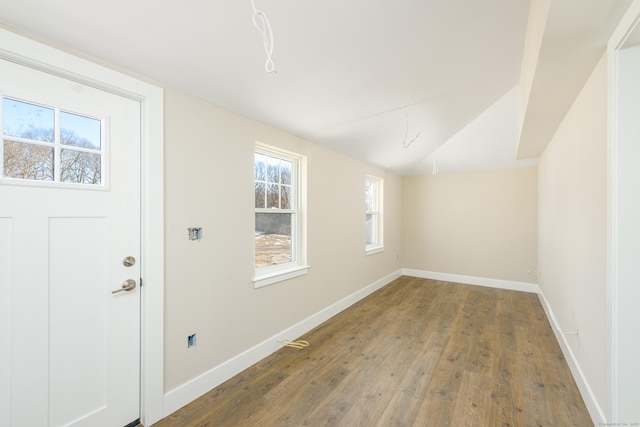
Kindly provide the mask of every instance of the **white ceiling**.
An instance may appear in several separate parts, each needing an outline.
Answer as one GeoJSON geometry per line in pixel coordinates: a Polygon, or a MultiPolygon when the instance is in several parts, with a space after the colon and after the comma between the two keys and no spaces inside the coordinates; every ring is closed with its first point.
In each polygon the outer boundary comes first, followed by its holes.
{"type": "Polygon", "coordinates": [[[535,0],[548,6],[548,10],[541,24],[544,28],[536,58],[537,65],[531,79],[527,105],[523,112],[518,150],[518,158],[529,158],[539,156],[551,139],[597,63],[605,52],[607,43],[618,23],[630,4],[632,0],[535,0]]]}
{"type": "Polygon", "coordinates": [[[207,100],[215,104],[403,175],[431,173],[434,158],[442,172],[523,166],[536,161],[516,159],[519,120],[517,95],[530,0],[254,0],[257,8],[265,12],[273,28],[275,75],[265,72],[265,52],[260,34],[253,25],[251,0],[112,0],[107,3],[82,0],[0,0],[0,24],[114,65],[207,100]],[[402,147],[406,132],[410,141],[420,131],[420,136],[406,148],[402,147]]]}

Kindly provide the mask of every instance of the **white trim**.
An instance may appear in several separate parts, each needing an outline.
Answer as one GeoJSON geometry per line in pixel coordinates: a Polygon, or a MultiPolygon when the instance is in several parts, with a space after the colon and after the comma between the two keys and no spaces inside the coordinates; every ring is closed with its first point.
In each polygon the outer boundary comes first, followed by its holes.
{"type": "MultiPolygon", "coordinates": [[[[12,382],[11,361],[11,341],[12,321],[13,317],[12,312],[13,308],[11,303],[13,290],[11,286],[0,286],[0,425],[6,426],[10,426],[12,416],[11,412],[12,408],[11,401],[12,382]]],[[[6,227],[5,231],[9,234],[8,239],[0,243],[0,281],[8,280],[4,283],[10,282],[13,272],[12,252],[8,243],[14,240],[13,218],[0,217],[0,229],[3,225],[6,227]]]]}
{"type": "Polygon", "coordinates": [[[366,226],[366,215],[373,215],[375,239],[373,243],[367,245],[365,236],[365,251],[367,255],[373,254],[384,250],[384,179],[382,178],[371,175],[365,175],[365,190],[366,188],[366,183],[371,182],[374,186],[374,205],[373,210],[367,210],[365,205],[365,228],[366,226]]]}
{"type": "Polygon", "coordinates": [[[305,275],[309,272],[310,266],[306,265],[296,265],[289,269],[281,269],[264,274],[260,274],[255,276],[253,280],[255,289],[286,280],[305,275]]]}
{"type": "Polygon", "coordinates": [[[192,380],[166,393],[164,403],[165,417],[206,393],[220,384],[276,351],[283,346],[279,341],[286,339],[292,340],[303,335],[320,324],[401,276],[403,272],[399,270],[386,276],[316,313],[304,320],[286,329],[192,380]]]}
{"type": "MultiPolygon", "coordinates": [[[[255,154],[292,162],[291,191],[292,202],[289,209],[272,208],[254,208],[255,214],[279,214],[288,213],[292,215],[291,243],[292,255],[293,260],[287,263],[264,267],[254,268],[254,287],[258,288],[303,275],[308,273],[310,267],[307,264],[306,231],[306,194],[307,190],[306,183],[307,168],[306,163],[306,156],[275,147],[256,141],[254,150],[255,154]]],[[[266,199],[266,186],[265,188],[265,201],[266,199]]],[[[268,181],[257,180],[264,182],[268,181]]]]}
{"type": "Polygon", "coordinates": [[[607,47],[609,54],[623,47],[623,45],[629,36],[633,31],[640,20],[640,0],[634,0],[628,8],[625,14],[612,34],[607,44],[607,47]]]}
{"type": "Polygon", "coordinates": [[[142,290],[142,351],[141,392],[141,420],[144,425],[151,425],[162,418],[163,404],[164,300],[163,251],[164,237],[163,136],[163,90],[159,88],[108,68],[29,39],[0,27],[0,58],[32,67],[52,74],[137,100],[141,103],[142,187],[142,251],[141,272],[144,282],[142,290]]]}
{"type": "Polygon", "coordinates": [[[142,258],[141,273],[144,280],[142,291],[142,338],[141,349],[142,353],[141,390],[141,421],[143,425],[149,426],[163,418],[164,390],[164,211],[164,89],[151,87],[144,92],[146,96],[142,104],[142,177],[142,258]]]}
{"type": "Polygon", "coordinates": [[[607,240],[606,265],[606,296],[607,348],[607,363],[609,380],[607,393],[610,397],[609,408],[611,419],[617,419],[617,402],[618,398],[617,373],[617,324],[616,320],[617,304],[617,270],[614,266],[618,264],[617,213],[617,152],[615,148],[617,112],[615,100],[617,95],[618,73],[617,61],[618,57],[617,46],[613,46],[610,40],[608,47],[608,81],[607,94],[608,98],[607,161],[607,229],[606,236],[607,240]]]}
{"type": "Polygon", "coordinates": [[[403,275],[422,278],[438,280],[451,282],[489,287],[533,293],[539,293],[540,289],[538,285],[534,283],[511,281],[504,280],[462,275],[435,272],[412,269],[403,269],[403,275]]]}
{"type": "Polygon", "coordinates": [[[255,141],[255,151],[261,154],[273,157],[275,152],[277,155],[277,157],[285,158],[293,162],[297,161],[304,156],[298,153],[275,146],[258,141],[255,141]]]}
{"type": "Polygon", "coordinates": [[[549,321],[551,327],[558,342],[583,399],[594,424],[602,426],[607,424],[606,417],[584,375],[579,365],[577,360],[572,351],[561,328],[554,315],[550,305],[541,290],[538,297],[549,321]]]}
{"type": "Polygon", "coordinates": [[[378,246],[372,246],[374,245],[371,246],[366,248],[365,250],[365,254],[368,255],[372,255],[374,254],[383,252],[385,250],[385,246],[382,245],[378,246]]]}
{"type": "MultiPolygon", "coordinates": [[[[620,384],[619,350],[619,336],[620,326],[618,322],[619,316],[623,316],[618,306],[619,298],[619,273],[620,269],[619,260],[620,235],[618,218],[619,212],[618,177],[620,173],[618,165],[618,124],[619,114],[617,106],[618,94],[618,51],[623,48],[629,36],[638,26],[640,19],[640,0],[634,0],[629,7],[610,38],[607,45],[608,77],[607,96],[608,94],[607,175],[607,267],[606,294],[607,320],[608,376],[609,415],[611,421],[618,420],[620,412],[619,401],[620,384]]],[[[608,422],[603,416],[603,422],[608,422]]]]}

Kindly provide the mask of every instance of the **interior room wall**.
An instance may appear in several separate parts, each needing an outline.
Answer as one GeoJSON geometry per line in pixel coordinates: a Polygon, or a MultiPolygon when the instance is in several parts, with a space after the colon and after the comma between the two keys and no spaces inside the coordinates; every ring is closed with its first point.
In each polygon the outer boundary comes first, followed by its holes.
{"type": "Polygon", "coordinates": [[[606,235],[607,183],[606,169],[607,153],[607,79],[606,58],[602,57],[598,64],[540,159],[539,168],[539,239],[538,243],[539,285],[553,312],[587,381],[602,409],[609,406],[607,388],[607,303],[606,280],[607,239],[606,235]]]}
{"type": "Polygon", "coordinates": [[[170,391],[368,285],[400,269],[402,178],[352,159],[282,131],[267,126],[180,92],[168,89],[165,93],[165,344],[165,392],[170,391]],[[257,289],[253,285],[254,206],[253,183],[254,145],[256,140],[307,156],[308,258],[311,269],[307,275],[257,289]],[[365,255],[364,179],[367,174],[384,178],[384,221],[385,251],[372,255],[365,255]],[[200,242],[188,241],[188,227],[203,227],[203,238],[200,242]],[[196,333],[196,347],[187,349],[187,336],[196,333]]]}
{"type": "Polygon", "coordinates": [[[536,240],[537,228],[537,175],[535,166],[523,168],[476,172],[430,175],[404,178],[404,226],[403,241],[404,267],[424,271],[512,281],[535,283],[536,277],[526,272],[537,268],[536,240]]]}

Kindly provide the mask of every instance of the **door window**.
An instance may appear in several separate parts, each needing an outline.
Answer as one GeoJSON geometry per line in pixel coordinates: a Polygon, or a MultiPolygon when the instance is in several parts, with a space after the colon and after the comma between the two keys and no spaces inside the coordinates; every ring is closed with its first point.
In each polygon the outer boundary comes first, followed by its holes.
{"type": "Polygon", "coordinates": [[[50,182],[102,186],[104,182],[105,159],[103,137],[104,121],[90,116],[28,101],[6,97],[2,98],[2,142],[0,149],[2,156],[1,172],[0,176],[5,183],[13,181],[50,182]]]}

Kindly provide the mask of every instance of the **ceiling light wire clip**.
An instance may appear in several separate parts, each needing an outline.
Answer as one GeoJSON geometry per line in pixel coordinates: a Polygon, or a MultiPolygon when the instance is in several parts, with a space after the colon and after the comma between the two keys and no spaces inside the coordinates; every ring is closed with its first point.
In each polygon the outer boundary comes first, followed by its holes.
{"type": "Polygon", "coordinates": [[[273,32],[268,19],[265,13],[257,9],[253,0],[250,1],[254,11],[252,19],[254,27],[259,31],[262,37],[266,55],[267,57],[265,65],[265,70],[269,73],[276,73],[275,66],[272,58],[273,50],[273,32]]]}

